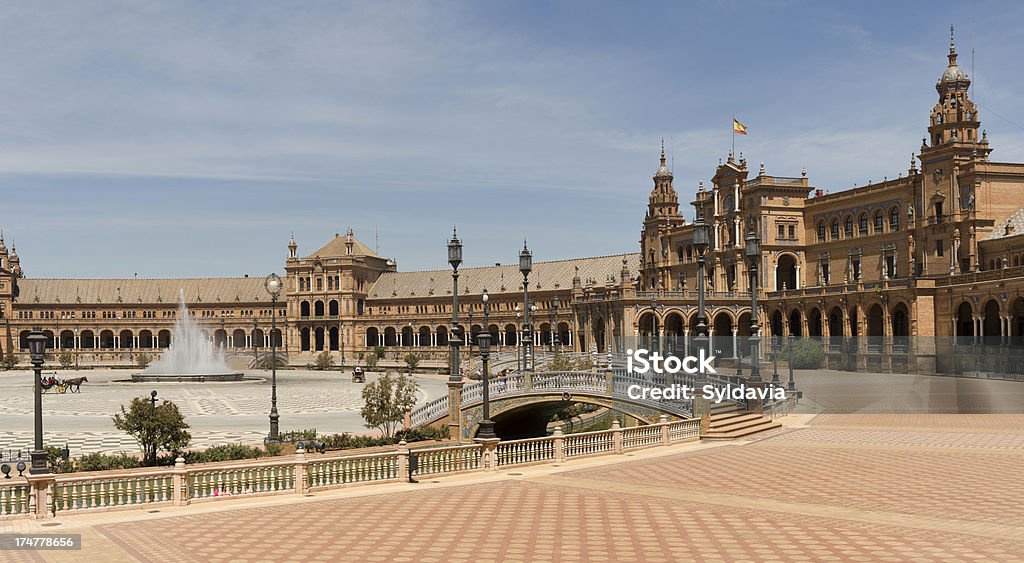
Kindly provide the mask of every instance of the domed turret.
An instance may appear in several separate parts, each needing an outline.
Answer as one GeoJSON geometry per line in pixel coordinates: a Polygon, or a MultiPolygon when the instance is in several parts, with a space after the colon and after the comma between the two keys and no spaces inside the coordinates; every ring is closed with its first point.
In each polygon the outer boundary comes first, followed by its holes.
{"type": "Polygon", "coordinates": [[[954,37],[953,33],[954,29],[952,25],[950,28],[950,45],[948,57],[948,66],[941,76],[937,84],[937,88],[941,88],[944,85],[954,83],[965,83],[969,85],[969,80],[968,76],[957,64],[957,54],[955,48],[954,37]]]}

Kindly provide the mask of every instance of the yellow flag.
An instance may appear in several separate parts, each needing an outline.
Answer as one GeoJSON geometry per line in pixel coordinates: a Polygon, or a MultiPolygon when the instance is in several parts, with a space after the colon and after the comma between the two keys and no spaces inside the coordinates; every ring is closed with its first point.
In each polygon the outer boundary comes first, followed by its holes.
{"type": "Polygon", "coordinates": [[[747,134],[747,127],[734,118],[733,119],[733,129],[734,133],[745,135],[747,134]]]}

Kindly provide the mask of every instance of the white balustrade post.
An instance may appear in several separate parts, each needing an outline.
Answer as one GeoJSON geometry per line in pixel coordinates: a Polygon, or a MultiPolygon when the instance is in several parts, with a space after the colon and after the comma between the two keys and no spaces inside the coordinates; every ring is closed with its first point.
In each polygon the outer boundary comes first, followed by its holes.
{"type": "Polygon", "coordinates": [[[618,454],[623,454],[623,432],[620,424],[618,420],[614,420],[612,424],[613,449],[613,453],[618,454]]]}
{"type": "Polygon", "coordinates": [[[659,425],[661,425],[661,437],[662,445],[670,445],[670,440],[669,421],[668,416],[663,414],[659,418],[659,425]]]}
{"type": "Polygon", "coordinates": [[[414,482],[410,470],[409,462],[410,460],[410,451],[405,440],[401,440],[397,447],[398,456],[397,473],[398,482],[414,482]]]}
{"type": "Polygon", "coordinates": [[[187,486],[188,484],[185,460],[182,456],[176,458],[174,467],[172,473],[172,485],[173,489],[172,496],[173,506],[179,506],[188,505],[190,502],[190,493],[187,486]]]}
{"type": "Polygon", "coordinates": [[[307,461],[305,455],[305,450],[300,442],[295,454],[294,479],[294,490],[296,494],[305,494],[308,490],[306,474],[307,470],[307,461]]]}
{"type": "Polygon", "coordinates": [[[483,445],[483,449],[481,457],[482,470],[489,471],[498,471],[498,461],[496,448],[501,439],[497,438],[476,438],[475,441],[483,445]]]}
{"type": "Polygon", "coordinates": [[[554,462],[561,463],[565,461],[565,457],[564,436],[560,425],[554,429],[553,436],[553,444],[554,462]]]}

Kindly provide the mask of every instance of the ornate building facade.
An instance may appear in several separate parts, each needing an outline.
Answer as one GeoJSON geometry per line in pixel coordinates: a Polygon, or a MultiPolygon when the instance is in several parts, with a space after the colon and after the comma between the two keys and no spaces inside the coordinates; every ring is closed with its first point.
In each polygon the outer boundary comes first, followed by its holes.
{"type": "MultiPolygon", "coordinates": [[[[708,188],[701,182],[690,205],[711,227],[704,279],[698,279],[693,223],[684,218],[663,151],[653,181],[638,252],[534,264],[529,283],[534,343],[583,352],[620,353],[638,342],[688,354],[697,324],[697,287],[706,288],[707,321],[718,356],[747,356],[752,328],[750,261],[743,250],[747,233],[755,232],[761,243],[757,280],[759,303],[756,318],[762,337],[818,337],[825,343],[832,368],[961,372],[962,345],[1011,348],[1024,342],[1024,164],[992,161],[990,144],[969,94],[970,79],[959,66],[951,35],[947,65],[935,85],[938,99],[932,108],[921,148],[894,178],[828,194],[812,186],[805,172],[789,177],[768,175],[762,163],[754,176],[743,155],[731,155],[716,167],[708,188]]],[[[405,272],[358,240],[350,229],[304,257],[292,238],[284,266],[286,289],[277,311],[278,331],[270,335],[270,301],[261,279],[109,280],[35,279],[25,276],[15,249],[8,250],[0,235],[0,352],[22,354],[28,332],[38,325],[52,337],[54,346],[86,362],[118,362],[142,350],[158,351],[168,345],[180,290],[193,313],[216,343],[241,355],[278,341],[292,363],[305,364],[323,350],[351,364],[356,355],[381,346],[399,358],[409,351],[442,357],[453,334],[491,332],[498,347],[518,346],[524,321],[523,281],[516,265],[461,269],[459,327],[451,327],[451,270],[405,272]],[[483,322],[481,295],[486,288],[491,299],[490,318],[483,322]]]]}

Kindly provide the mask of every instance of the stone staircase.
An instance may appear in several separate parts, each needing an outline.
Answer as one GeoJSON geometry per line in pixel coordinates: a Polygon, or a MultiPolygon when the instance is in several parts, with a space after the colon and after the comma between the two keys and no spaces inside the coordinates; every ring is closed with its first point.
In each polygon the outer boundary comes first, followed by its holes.
{"type": "Polygon", "coordinates": [[[782,427],[781,423],[759,414],[745,411],[733,403],[716,404],[711,407],[708,432],[700,437],[707,439],[733,439],[747,436],[763,431],[782,427]]]}

